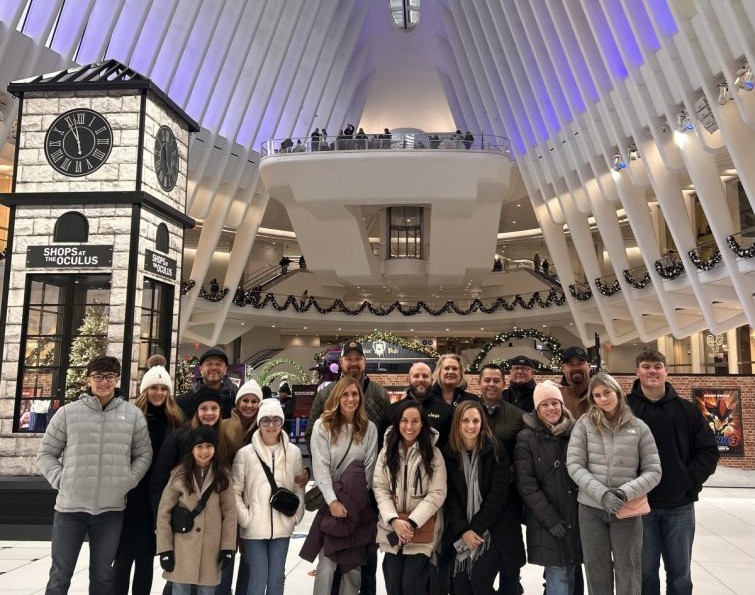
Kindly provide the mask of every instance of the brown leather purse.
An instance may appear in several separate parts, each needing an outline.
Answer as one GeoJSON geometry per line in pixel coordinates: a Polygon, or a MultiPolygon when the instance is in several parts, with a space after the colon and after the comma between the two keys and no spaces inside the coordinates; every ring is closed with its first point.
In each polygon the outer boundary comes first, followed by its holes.
{"type": "MultiPolygon", "coordinates": [[[[414,536],[411,543],[425,544],[432,543],[434,536],[436,515],[434,515],[421,526],[414,529],[414,536]]],[[[409,513],[400,513],[398,513],[399,520],[408,521],[409,517],[409,513]]]]}

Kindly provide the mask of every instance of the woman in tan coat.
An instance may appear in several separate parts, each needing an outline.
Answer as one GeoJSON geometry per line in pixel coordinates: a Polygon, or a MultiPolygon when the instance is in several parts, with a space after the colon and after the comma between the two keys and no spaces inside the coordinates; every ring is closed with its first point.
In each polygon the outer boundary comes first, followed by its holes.
{"type": "Polygon", "coordinates": [[[164,570],[163,577],[173,583],[172,590],[173,595],[189,595],[192,585],[197,585],[197,595],[213,595],[221,579],[221,564],[224,568],[233,561],[236,544],[236,517],[235,498],[228,471],[221,462],[215,452],[218,440],[215,430],[207,426],[200,426],[190,433],[187,444],[191,449],[179,466],[174,469],[160,501],[157,517],[157,549],[161,565],[164,570]],[[195,517],[192,529],[185,533],[174,533],[171,524],[171,511],[177,504],[190,511],[194,510],[206,489],[211,491],[203,510],[195,517]]]}
{"type": "Polygon", "coordinates": [[[414,595],[426,593],[430,584],[431,560],[442,535],[443,521],[442,507],[447,493],[446,469],[442,455],[434,445],[438,437],[420,403],[413,399],[407,399],[399,404],[391,427],[386,431],[384,448],[380,452],[374,474],[373,489],[380,513],[377,540],[385,556],[383,566],[387,595],[414,595]]]}

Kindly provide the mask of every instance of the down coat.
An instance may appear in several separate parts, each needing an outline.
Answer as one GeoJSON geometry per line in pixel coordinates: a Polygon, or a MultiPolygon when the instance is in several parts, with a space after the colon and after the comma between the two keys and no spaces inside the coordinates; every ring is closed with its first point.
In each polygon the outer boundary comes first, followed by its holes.
{"type": "Polygon", "coordinates": [[[285,432],[280,433],[281,440],[272,452],[263,442],[258,431],[253,434],[251,443],[238,451],[233,464],[233,483],[238,523],[240,527],[240,537],[244,539],[262,539],[288,538],[292,535],[295,525],[300,522],[304,514],[304,488],[295,485],[294,477],[303,471],[301,452],[297,446],[290,444],[285,432]],[[272,508],[270,501],[272,490],[259,458],[258,454],[271,470],[278,487],[287,488],[299,496],[299,507],[294,517],[290,517],[272,508]]]}
{"type": "MultiPolygon", "coordinates": [[[[529,562],[543,566],[568,566],[581,563],[581,548],[578,521],[577,487],[566,470],[566,453],[571,430],[555,436],[535,414],[524,414],[525,428],[518,434],[514,456],[515,482],[526,508],[527,553],[529,562]],[[554,537],[548,530],[562,521],[566,524],[568,534],[563,538],[554,537]]],[[[570,420],[572,428],[574,422],[570,420]]]]}
{"type": "Polygon", "coordinates": [[[236,551],[236,512],[234,492],[231,485],[219,494],[213,490],[203,511],[195,517],[193,529],[186,533],[173,533],[170,521],[172,508],[178,504],[189,510],[194,510],[203,492],[213,481],[213,473],[211,468],[204,481],[203,490],[198,487],[196,479],[192,478],[193,492],[189,492],[179,468],[173,470],[168,483],[163,492],[157,514],[157,552],[175,551],[175,568],[173,572],[163,572],[163,578],[174,583],[179,583],[212,586],[219,584],[221,579],[221,571],[218,559],[221,550],[236,551]]]}
{"type": "Polygon", "coordinates": [[[153,455],[146,421],[140,409],[116,396],[103,408],[97,396],[85,393],[76,401],[63,406],[51,419],[37,454],[37,467],[53,488],[58,491],[55,508],[59,512],[83,512],[95,515],[110,511],[125,510],[127,492],[134,488],[148,471],[153,455]]]}
{"type": "MultiPolygon", "coordinates": [[[[378,506],[380,517],[378,524],[377,541],[382,551],[394,554],[399,553],[399,546],[394,546],[389,543],[387,537],[393,530],[389,522],[398,517],[398,512],[409,513],[409,517],[419,528],[435,515],[434,540],[430,543],[409,543],[403,546],[402,553],[406,555],[421,554],[430,557],[441,539],[443,528],[443,514],[442,509],[447,493],[447,480],[444,460],[438,448],[433,447],[432,478],[427,475],[417,443],[416,442],[406,451],[399,446],[399,458],[400,464],[396,479],[395,493],[391,487],[390,472],[386,464],[386,451],[384,447],[379,454],[374,474],[373,489],[378,506]]],[[[437,443],[438,432],[432,428],[433,444],[437,443]]],[[[391,431],[390,427],[385,434],[386,441],[391,431]]]]}
{"type": "Polygon", "coordinates": [[[579,488],[578,502],[601,510],[601,499],[609,489],[621,489],[629,500],[645,495],[661,481],[661,464],[653,435],[647,425],[627,410],[615,428],[604,427],[598,432],[587,414],[578,420],[572,432],[567,452],[567,470],[579,488]]]}

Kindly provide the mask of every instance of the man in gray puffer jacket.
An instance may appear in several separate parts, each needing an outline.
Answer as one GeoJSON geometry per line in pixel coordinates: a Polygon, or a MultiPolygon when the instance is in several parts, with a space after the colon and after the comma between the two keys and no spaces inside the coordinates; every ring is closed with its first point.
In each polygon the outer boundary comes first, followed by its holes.
{"type": "Polygon", "coordinates": [[[107,593],[113,590],[113,562],[119,541],[127,492],[135,487],[148,470],[152,457],[151,445],[145,418],[138,408],[124,401],[115,391],[121,370],[119,361],[114,357],[100,356],[92,359],[86,367],[88,389],[76,401],[63,406],[50,421],[37,455],[37,468],[58,493],[52,531],[52,563],[46,595],[67,594],[83,539],[88,535],[90,546],[90,593],[107,593]]]}

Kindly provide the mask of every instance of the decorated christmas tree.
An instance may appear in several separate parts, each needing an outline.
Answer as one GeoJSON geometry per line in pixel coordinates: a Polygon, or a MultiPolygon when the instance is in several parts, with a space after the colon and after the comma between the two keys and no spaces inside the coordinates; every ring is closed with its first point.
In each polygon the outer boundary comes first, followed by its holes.
{"type": "Polygon", "coordinates": [[[96,304],[86,306],[85,315],[79,328],[77,336],[72,342],[69,363],[69,368],[66,373],[66,401],[76,400],[80,394],[86,387],[86,367],[89,361],[94,357],[106,354],[108,321],[106,305],[96,304]]]}
{"type": "Polygon", "coordinates": [[[196,364],[196,358],[179,357],[176,371],[175,382],[175,394],[178,395],[192,389],[194,382],[194,371],[196,364]]]}

